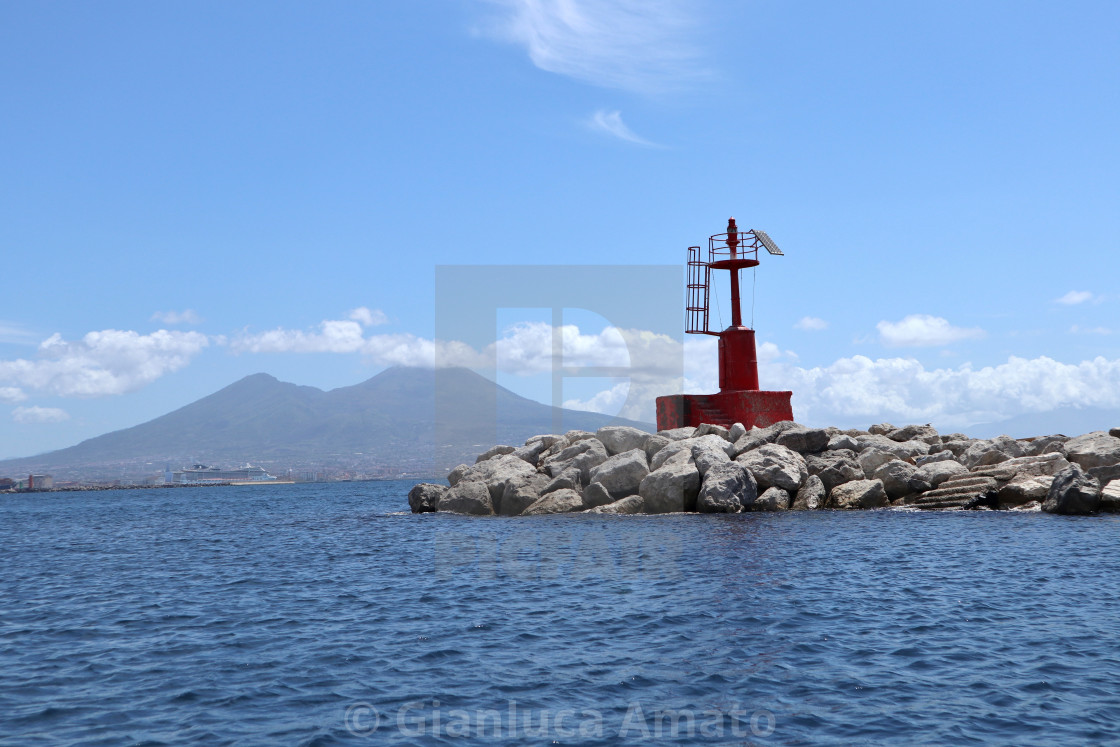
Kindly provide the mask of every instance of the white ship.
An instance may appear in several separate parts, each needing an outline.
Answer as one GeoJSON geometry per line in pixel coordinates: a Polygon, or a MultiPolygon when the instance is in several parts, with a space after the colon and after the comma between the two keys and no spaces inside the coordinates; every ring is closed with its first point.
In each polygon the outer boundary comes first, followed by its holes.
{"type": "Polygon", "coordinates": [[[227,469],[199,464],[196,464],[189,468],[184,468],[173,472],[171,482],[178,484],[240,483],[252,483],[274,481],[278,479],[269,474],[261,467],[247,464],[239,468],[227,469]]]}

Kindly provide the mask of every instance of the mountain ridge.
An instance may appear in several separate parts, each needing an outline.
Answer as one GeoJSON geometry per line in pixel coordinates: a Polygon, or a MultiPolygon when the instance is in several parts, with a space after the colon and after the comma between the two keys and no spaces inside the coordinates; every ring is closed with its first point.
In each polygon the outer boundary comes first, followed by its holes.
{"type": "Polygon", "coordinates": [[[72,446],[31,457],[0,461],[0,475],[18,475],[34,471],[53,474],[56,479],[106,479],[150,475],[166,466],[174,468],[194,462],[231,464],[251,461],[273,471],[388,472],[438,475],[461,461],[472,461],[476,453],[494,443],[520,443],[533,434],[551,432],[557,420],[564,429],[593,430],[613,422],[653,430],[653,426],[595,413],[554,408],[522,397],[468,369],[427,369],[392,367],[362,382],[328,391],[282,381],[266,373],[251,374],[189,404],[138,425],[97,436],[72,446]]]}

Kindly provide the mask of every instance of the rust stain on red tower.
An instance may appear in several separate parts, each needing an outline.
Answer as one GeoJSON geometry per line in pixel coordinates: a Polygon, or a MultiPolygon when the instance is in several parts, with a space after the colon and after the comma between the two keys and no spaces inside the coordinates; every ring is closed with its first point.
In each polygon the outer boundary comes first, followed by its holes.
{"type": "Polygon", "coordinates": [[[656,400],[658,429],[662,430],[708,423],[729,427],[737,422],[747,427],[768,425],[793,418],[790,402],[792,391],[761,391],[759,385],[754,329],[743,325],[740,306],[740,270],[759,266],[758,251],[760,247],[775,255],[783,254],[766,233],[760,230],[740,231],[732,217],[725,233],[710,236],[707,260],[701,257],[701,246],[688,247],[687,316],[687,333],[716,335],[719,339],[719,393],[703,395],[680,394],[660,397],[656,400]],[[709,304],[713,271],[730,271],[731,307],[731,326],[721,331],[710,331],[709,326],[709,304]]]}

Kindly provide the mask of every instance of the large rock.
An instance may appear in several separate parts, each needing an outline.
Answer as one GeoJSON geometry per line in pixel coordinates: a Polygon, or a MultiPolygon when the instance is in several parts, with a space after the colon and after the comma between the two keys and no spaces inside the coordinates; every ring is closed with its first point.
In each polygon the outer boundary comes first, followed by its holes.
{"type": "Polygon", "coordinates": [[[765,444],[774,443],[783,432],[790,429],[804,427],[792,421],[780,421],[764,428],[754,427],[735,441],[733,450],[728,454],[735,459],[744,452],[751,451],[765,444]]]}
{"type": "Polygon", "coordinates": [[[693,437],[698,437],[706,435],[717,435],[724,440],[731,441],[729,429],[720,425],[704,423],[697,427],[693,437]]]}
{"type": "Polygon", "coordinates": [[[590,438],[580,439],[553,456],[548,458],[544,461],[543,466],[547,473],[554,477],[562,473],[566,469],[575,468],[580,470],[582,483],[587,484],[590,480],[590,471],[607,460],[608,456],[606,446],[592,435],[590,438]]]}
{"type": "Polygon", "coordinates": [[[541,456],[548,447],[548,444],[542,439],[532,441],[528,444],[518,448],[511,452],[512,455],[518,457],[535,468],[539,462],[541,456]]]}
{"type": "Polygon", "coordinates": [[[912,440],[920,441],[930,445],[939,444],[943,443],[941,437],[935,428],[928,424],[926,425],[908,425],[891,431],[885,434],[889,439],[899,442],[904,442],[912,440]]]}
{"type": "Polygon", "coordinates": [[[596,431],[596,436],[605,446],[609,455],[612,456],[635,449],[643,448],[650,434],[636,428],[625,426],[605,426],[596,431]]]}
{"type": "Polygon", "coordinates": [[[790,494],[786,491],[776,487],[770,487],[757,497],[750,507],[750,510],[758,512],[765,511],[783,511],[789,509],[790,505],[790,494]]]}
{"type": "Polygon", "coordinates": [[[578,467],[569,467],[560,473],[545,485],[539,493],[542,495],[562,489],[573,489],[578,492],[582,490],[582,483],[580,471],[578,467]]]}
{"type": "Polygon", "coordinates": [[[831,437],[827,446],[827,450],[848,450],[857,453],[862,449],[854,436],[842,433],[831,437]]]}
{"type": "Polygon", "coordinates": [[[702,513],[737,513],[752,505],[757,496],[757,486],[751,474],[739,463],[728,460],[723,463],[716,464],[708,469],[696,500],[696,510],[702,513]]]}
{"type": "Polygon", "coordinates": [[[510,481],[537,472],[534,468],[523,460],[511,454],[505,454],[490,458],[473,466],[462,475],[461,481],[483,481],[489,489],[493,504],[499,503],[506,486],[510,481]]]}
{"type": "Polygon", "coordinates": [[[1112,428],[1108,431],[1109,435],[1115,437],[1120,438],[1120,427],[1112,428]]]}
{"type": "Polygon", "coordinates": [[[436,484],[426,483],[420,483],[412,487],[408,494],[408,502],[412,513],[420,513],[435,512],[439,501],[447,491],[449,487],[436,484]]]}
{"type": "Polygon", "coordinates": [[[913,462],[920,467],[932,463],[944,461],[955,460],[955,456],[951,450],[943,445],[939,447],[931,447],[931,451],[929,454],[915,457],[913,462]]]}
{"type": "Polygon", "coordinates": [[[653,434],[647,437],[643,444],[643,449],[645,450],[648,460],[652,461],[653,456],[663,448],[669,444],[672,440],[664,436],[653,434]]]}
{"type": "Polygon", "coordinates": [[[619,498],[637,493],[640,484],[650,471],[645,452],[642,448],[635,448],[610,457],[590,472],[590,483],[601,483],[614,497],[619,498]]]}
{"type": "Polygon", "coordinates": [[[898,459],[894,459],[882,465],[875,471],[873,478],[881,481],[888,497],[893,500],[904,496],[911,492],[910,480],[918,468],[912,464],[898,459]]]}
{"type": "Polygon", "coordinates": [[[738,422],[733,424],[729,430],[728,439],[733,443],[739,440],[747,431],[743,424],[738,422]]]}
{"type": "Polygon", "coordinates": [[[827,490],[820,476],[810,474],[798,491],[791,506],[792,510],[817,510],[825,507],[827,498],[827,490]]]}
{"type": "Polygon", "coordinates": [[[1056,452],[1064,456],[1066,455],[1065,443],[1069,441],[1069,437],[1059,434],[1036,438],[1026,443],[1024,447],[1024,454],[1030,456],[1046,453],[1056,452]]]}
{"type": "Polygon", "coordinates": [[[581,495],[574,490],[566,489],[561,489],[543,496],[523,511],[521,515],[526,516],[580,512],[585,508],[581,495]]]}
{"type": "Polygon", "coordinates": [[[683,459],[691,461],[694,448],[698,447],[709,449],[720,450],[728,454],[735,448],[732,444],[716,435],[711,434],[702,436],[673,441],[657,452],[650,460],[650,471],[655,471],[671,460],[675,460],[682,453],[687,455],[683,459]]]}
{"type": "Polygon", "coordinates": [[[688,511],[694,510],[700,486],[700,474],[694,465],[685,463],[676,463],[666,465],[643,478],[638,492],[644,500],[646,513],[664,513],[688,511]]]}
{"type": "Polygon", "coordinates": [[[977,441],[973,442],[961,457],[961,462],[971,469],[975,467],[993,465],[1012,458],[1024,456],[1025,452],[1023,443],[1004,435],[994,439],[977,441]]]}
{"type": "Polygon", "coordinates": [[[665,437],[672,441],[680,440],[688,438],[691,438],[695,435],[696,427],[681,427],[681,428],[662,430],[655,434],[665,437]]]}
{"type": "Polygon", "coordinates": [[[541,497],[544,489],[550,482],[548,477],[539,473],[533,473],[508,482],[496,507],[496,513],[503,516],[517,516],[541,497]]]}
{"type": "Polygon", "coordinates": [[[1087,475],[1079,464],[1075,463],[1055,476],[1047,496],[1042,506],[1042,510],[1049,513],[1064,514],[1086,514],[1095,513],[1099,508],[1101,492],[1101,487],[1097,480],[1087,475]]]}
{"type": "Polygon", "coordinates": [[[952,459],[937,461],[927,462],[915,470],[909,481],[909,488],[911,492],[921,493],[934,489],[950,478],[967,473],[967,468],[952,459]]]}
{"type": "Polygon", "coordinates": [[[954,440],[947,440],[942,443],[943,448],[951,452],[954,458],[961,459],[966,452],[973,444],[973,440],[967,439],[956,439],[954,440]]]}
{"type": "Polygon", "coordinates": [[[770,487],[777,487],[795,494],[808,474],[805,459],[799,454],[783,446],[775,444],[765,444],[755,449],[740,454],[736,460],[750,471],[760,489],[764,490],[770,487]]]}
{"type": "Polygon", "coordinates": [[[541,457],[542,461],[546,461],[558,455],[565,449],[583,440],[594,439],[595,435],[589,432],[580,430],[571,430],[560,436],[555,438],[552,444],[542,453],[541,457]]]}
{"type": "Polygon", "coordinates": [[[830,450],[806,457],[806,462],[808,475],[817,476],[824,486],[826,492],[830,490],[837,485],[854,480],[866,478],[864,471],[856,460],[856,454],[851,451],[842,449],[830,450]]]}
{"type": "Polygon", "coordinates": [[[859,480],[839,485],[831,491],[829,498],[829,506],[840,509],[866,509],[886,506],[889,502],[886,492],[881,481],[876,479],[870,480],[859,480]]]}
{"type": "Polygon", "coordinates": [[[496,456],[509,454],[515,451],[515,447],[506,445],[495,445],[475,458],[477,463],[488,460],[496,456]]]}
{"type": "Polygon", "coordinates": [[[524,445],[529,446],[539,441],[545,448],[548,448],[563,438],[562,436],[553,434],[543,434],[532,436],[525,441],[524,445]]]}
{"type": "Polygon", "coordinates": [[[884,436],[893,431],[898,429],[892,424],[885,422],[878,424],[874,424],[868,428],[868,433],[872,435],[877,435],[884,436]]]}
{"type": "Polygon", "coordinates": [[[780,433],[774,442],[802,454],[817,452],[826,449],[830,441],[830,437],[827,431],[823,429],[811,428],[796,424],[795,427],[789,428],[780,433]]]}
{"type": "Polygon", "coordinates": [[[1053,481],[1053,476],[1022,476],[1015,479],[998,489],[997,500],[1001,506],[1014,507],[1022,506],[1030,503],[1044,501],[1049,493],[1049,489],[1053,481]]]}
{"type": "Polygon", "coordinates": [[[1077,464],[1086,470],[1120,464],[1120,438],[1110,435],[1102,430],[1073,438],[1065,443],[1066,457],[1069,461],[1077,464]]]}
{"type": "Polygon", "coordinates": [[[593,482],[582,492],[584,508],[593,508],[609,504],[615,502],[615,498],[611,494],[609,490],[600,483],[593,482]]]}
{"type": "Polygon", "coordinates": [[[627,497],[615,502],[590,509],[587,513],[602,514],[616,514],[618,515],[643,513],[645,509],[644,500],[640,495],[635,495],[627,497]]]}
{"type": "Polygon", "coordinates": [[[493,515],[494,511],[491,493],[486,484],[478,480],[462,480],[446,491],[437,503],[437,510],[443,512],[450,512],[474,515],[493,515]]]}
{"type": "Polygon", "coordinates": [[[862,470],[866,479],[873,479],[876,471],[883,465],[895,459],[903,458],[896,452],[880,449],[872,446],[863,449],[857,456],[857,461],[862,470]]]}
{"type": "Polygon", "coordinates": [[[1011,481],[1019,476],[1031,476],[1054,475],[1068,467],[1070,463],[1058,452],[1049,452],[1034,456],[1027,456],[1017,457],[1003,461],[991,466],[977,467],[970,471],[975,474],[993,477],[1001,482],[1011,481]]]}
{"type": "Polygon", "coordinates": [[[930,445],[920,441],[912,440],[901,442],[894,441],[885,435],[869,434],[856,436],[855,438],[860,452],[870,448],[889,453],[895,458],[906,459],[928,454],[930,449],[930,445]]]}
{"type": "Polygon", "coordinates": [[[459,464],[451,470],[447,478],[448,482],[451,487],[454,487],[471,468],[471,465],[463,464],[459,464]]]}
{"type": "Polygon", "coordinates": [[[1120,512],[1120,480],[1113,480],[1102,489],[1099,507],[1101,511],[1113,513],[1120,512]]]}
{"type": "Polygon", "coordinates": [[[695,444],[692,449],[692,460],[695,464],[703,479],[710,469],[717,465],[727,463],[731,461],[724,450],[713,447],[708,444],[695,444]]]}

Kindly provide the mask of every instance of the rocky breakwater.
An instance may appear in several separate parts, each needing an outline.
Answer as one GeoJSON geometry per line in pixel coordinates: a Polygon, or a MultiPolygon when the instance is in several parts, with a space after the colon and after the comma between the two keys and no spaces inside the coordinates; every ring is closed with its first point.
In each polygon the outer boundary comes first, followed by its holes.
{"type": "Polygon", "coordinates": [[[738,423],[729,429],[709,424],[649,434],[631,427],[607,426],[594,433],[581,431],[532,437],[520,447],[498,445],[479,455],[474,465],[460,464],[448,476],[448,485],[420,483],[409,492],[408,502],[413,513],[444,511],[474,515],[523,516],[580,512],[600,514],[719,513],[766,511],[903,507],[928,510],[967,509],[1041,510],[1062,515],[1120,511],[1120,428],[1073,437],[1058,435],[1029,439],[973,439],[959,433],[942,435],[929,425],[875,425],[867,430],[808,427],[788,421],[748,430],[738,423]]]}

